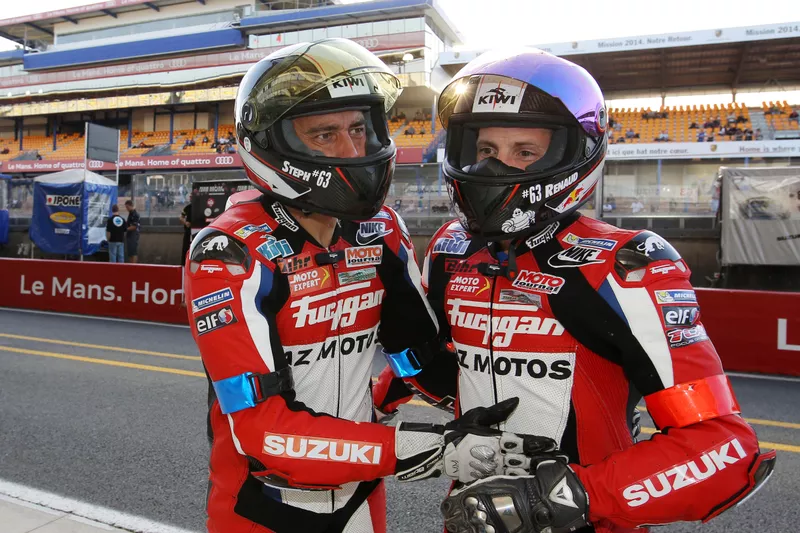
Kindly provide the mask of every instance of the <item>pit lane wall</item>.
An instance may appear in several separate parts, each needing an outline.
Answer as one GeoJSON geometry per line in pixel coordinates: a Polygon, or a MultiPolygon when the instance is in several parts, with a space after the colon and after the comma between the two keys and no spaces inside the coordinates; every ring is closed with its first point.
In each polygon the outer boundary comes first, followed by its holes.
{"type": "MultiPolygon", "coordinates": [[[[118,264],[87,262],[0,258],[0,306],[181,324],[186,324],[188,319],[182,291],[182,268],[177,266],[118,264]]],[[[800,293],[711,289],[695,289],[701,309],[701,319],[727,370],[800,376],[800,293]]]]}

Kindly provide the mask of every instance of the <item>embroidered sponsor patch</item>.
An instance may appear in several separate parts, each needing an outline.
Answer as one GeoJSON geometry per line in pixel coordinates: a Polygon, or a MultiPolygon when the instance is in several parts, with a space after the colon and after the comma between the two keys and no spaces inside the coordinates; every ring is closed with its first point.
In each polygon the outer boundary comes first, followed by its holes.
{"type": "Polygon", "coordinates": [[[392,233],[394,229],[386,229],[386,223],[382,221],[369,221],[365,222],[361,222],[356,237],[356,242],[360,245],[367,245],[383,237],[392,233]]]}
{"type": "Polygon", "coordinates": [[[564,243],[574,246],[576,245],[610,251],[618,244],[618,241],[609,239],[595,238],[587,238],[579,237],[569,232],[563,239],[564,243]]]}
{"type": "Polygon", "coordinates": [[[195,324],[198,335],[201,336],[221,328],[239,322],[230,306],[225,306],[224,308],[210,312],[195,318],[195,324]]]}
{"type": "Polygon", "coordinates": [[[313,269],[301,271],[288,275],[288,281],[290,289],[290,293],[294,296],[298,296],[314,292],[332,286],[331,278],[327,268],[323,267],[318,267],[313,269]]]}
{"type": "Polygon", "coordinates": [[[351,271],[338,272],[338,277],[339,285],[345,285],[353,283],[371,280],[376,278],[377,272],[375,267],[369,267],[367,268],[351,271]]]}
{"type": "Polygon", "coordinates": [[[552,256],[548,260],[548,264],[555,268],[581,267],[593,264],[603,263],[606,260],[598,258],[602,251],[595,248],[591,248],[582,246],[572,246],[552,256]]]}
{"type": "Polygon", "coordinates": [[[550,295],[558,293],[565,282],[564,278],[539,272],[526,270],[520,271],[511,286],[527,291],[537,292],[550,295]]]}
{"type": "Polygon", "coordinates": [[[464,293],[477,296],[491,289],[491,285],[489,279],[484,277],[458,275],[451,277],[449,288],[449,292],[464,293]]]}
{"type": "Polygon", "coordinates": [[[274,228],[270,227],[268,223],[264,223],[259,225],[248,224],[239,229],[234,232],[235,235],[241,239],[244,240],[254,233],[259,233],[268,234],[272,232],[274,228]]]}
{"type": "Polygon", "coordinates": [[[515,303],[532,305],[540,308],[542,305],[541,296],[537,294],[532,294],[517,290],[511,289],[501,289],[498,301],[502,303],[515,303]]]}
{"type": "Polygon", "coordinates": [[[653,291],[658,304],[690,303],[697,303],[695,292],[692,290],[683,289],[679,290],[659,290],[653,291]]]}
{"type": "Polygon", "coordinates": [[[432,252],[433,254],[438,253],[442,253],[454,255],[463,255],[467,250],[471,242],[471,240],[467,238],[466,232],[458,231],[448,231],[449,235],[446,235],[436,240],[432,252]]]}
{"type": "Polygon", "coordinates": [[[666,333],[669,344],[671,348],[678,348],[688,346],[695,343],[707,340],[709,340],[704,327],[700,324],[697,325],[689,328],[678,328],[667,330],[666,333]]]}
{"type": "Polygon", "coordinates": [[[256,248],[256,251],[269,260],[273,260],[277,257],[285,257],[293,255],[294,252],[286,239],[277,240],[274,236],[269,235],[264,243],[263,243],[256,248]]]}
{"type": "Polygon", "coordinates": [[[218,305],[227,302],[235,300],[232,290],[228,288],[225,288],[199,297],[192,300],[192,312],[195,313],[218,305]]]}
{"type": "Polygon", "coordinates": [[[367,265],[376,265],[381,263],[383,252],[383,245],[376,245],[374,246],[370,246],[352,247],[345,249],[345,263],[347,268],[350,268],[367,265]]]}
{"type": "Polygon", "coordinates": [[[277,258],[276,263],[279,269],[282,273],[287,274],[307,269],[315,266],[311,253],[302,253],[294,256],[277,258]]]}

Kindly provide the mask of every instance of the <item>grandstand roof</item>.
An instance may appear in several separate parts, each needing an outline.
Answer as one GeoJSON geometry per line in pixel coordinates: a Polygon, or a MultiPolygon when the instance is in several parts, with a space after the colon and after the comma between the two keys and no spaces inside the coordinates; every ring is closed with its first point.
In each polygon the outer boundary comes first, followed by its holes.
{"type": "MultiPolygon", "coordinates": [[[[787,85],[800,84],[800,37],[791,39],[672,48],[638,50],[600,54],[583,54],[571,55],[565,58],[586,68],[597,80],[606,95],[659,90],[666,92],[678,89],[696,89],[704,87],[721,87],[732,88],[762,86],[772,83],[787,85]]],[[[449,74],[454,75],[472,57],[467,57],[465,61],[442,65],[449,74]]]]}
{"type": "Polygon", "coordinates": [[[65,21],[77,24],[79,20],[100,17],[116,18],[120,13],[146,10],[159,11],[161,7],[179,4],[196,3],[205,4],[205,0],[107,0],[103,2],[5,19],[0,19],[0,36],[19,43],[26,39],[29,41],[36,40],[52,44],[54,35],[54,25],[65,21]]]}
{"type": "Polygon", "coordinates": [[[461,44],[462,37],[453,23],[448,19],[435,0],[375,0],[370,2],[341,5],[327,6],[296,11],[263,11],[242,19],[240,26],[244,31],[263,30],[270,27],[285,27],[288,23],[295,30],[332,25],[338,23],[368,22],[374,20],[385,20],[402,17],[429,16],[450,40],[452,44],[461,44]]]}

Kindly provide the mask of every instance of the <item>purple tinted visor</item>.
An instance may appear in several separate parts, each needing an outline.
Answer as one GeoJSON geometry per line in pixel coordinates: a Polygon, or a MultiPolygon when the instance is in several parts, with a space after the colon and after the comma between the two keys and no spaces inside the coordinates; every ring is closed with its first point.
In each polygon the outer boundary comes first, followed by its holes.
{"type": "MultiPolygon", "coordinates": [[[[577,120],[588,135],[595,137],[604,133],[606,125],[606,115],[603,95],[595,79],[584,69],[576,64],[534,48],[525,47],[513,49],[496,50],[484,53],[461,69],[441,95],[441,100],[452,102],[459,91],[457,87],[461,79],[479,75],[496,75],[515,79],[533,86],[559,100],[577,120]]],[[[453,107],[440,106],[441,116],[442,123],[446,129],[453,107]]]]}

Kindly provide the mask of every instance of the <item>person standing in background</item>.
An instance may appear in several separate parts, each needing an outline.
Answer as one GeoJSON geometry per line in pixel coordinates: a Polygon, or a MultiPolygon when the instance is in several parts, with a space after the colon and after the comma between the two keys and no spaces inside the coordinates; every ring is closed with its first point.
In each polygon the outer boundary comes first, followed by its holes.
{"type": "Polygon", "coordinates": [[[188,202],[181,212],[179,219],[184,227],[183,242],[181,256],[181,264],[184,264],[192,238],[191,222],[192,218],[192,194],[190,193],[187,200],[188,202]]]}
{"type": "Polygon", "coordinates": [[[119,214],[119,206],[115,204],[111,206],[112,216],[107,220],[106,239],[108,243],[109,262],[114,263],[124,263],[124,244],[126,232],[125,220],[119,214]]]}
{"type": "Polygon", "coordinates": [[[138,248],[140,228],[140,216],[134,207],[132,200],[126,200],[125,205],[128,214],[126,231],[127,255],[130,263],[138,263],[138,248]]]}

